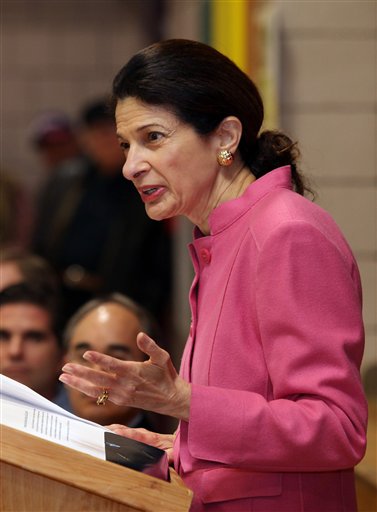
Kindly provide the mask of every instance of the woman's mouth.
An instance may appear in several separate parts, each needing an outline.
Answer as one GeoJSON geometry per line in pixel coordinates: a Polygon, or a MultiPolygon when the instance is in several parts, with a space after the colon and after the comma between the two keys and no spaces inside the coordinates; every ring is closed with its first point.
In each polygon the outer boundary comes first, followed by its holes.
{"type": "Polygon", "coordinates": [[[164,193],[166,189],[164,187],[158,186],[147,186],[139,190],[142,199],[145,203],[154,201],[158,198],[164,193]]]}
{"type": "Polygon", "coordinates": [[[143,194],[149,195],[153,194],[157,189],[158,188],[151,188],[149,189],[148,189],[142,192],[145,193],[143,194]]]}

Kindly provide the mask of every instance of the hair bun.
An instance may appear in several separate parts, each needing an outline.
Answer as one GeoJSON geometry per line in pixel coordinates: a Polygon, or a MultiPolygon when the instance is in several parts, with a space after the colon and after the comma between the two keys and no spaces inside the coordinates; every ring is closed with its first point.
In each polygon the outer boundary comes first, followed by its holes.
{"type": "Polygon", "coordinates": [[[298,162],[301,155],[296,142],[292,141],[287,135],[277,130],[265,130],[258,136],[255,147],[254,154],[251,163],[252,173],[258,178],[266,174],[273,169],[287,165],[291,165],[292,177],[292,183],[294,188],[298,193],[303,194],[307,191],[313,195],[312,191],[306,184],[298,169],[298,162]]]}
{"type": "Polygon", "coordinates": [[[288,136],[283,133],[276,130],[266,130],[261,133],[257,140],[253,159],[251,164],[257,178],[276,168],[286,165],[296,165],[298,159],[300,154],[296,143],[291,140],[288,136]]]}

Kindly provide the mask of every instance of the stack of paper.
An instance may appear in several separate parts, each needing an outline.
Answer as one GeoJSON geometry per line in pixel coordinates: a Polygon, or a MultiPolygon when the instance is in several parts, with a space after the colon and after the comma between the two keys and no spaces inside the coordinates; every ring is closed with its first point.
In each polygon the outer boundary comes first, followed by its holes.
{"type": "Polygon", "coordinates": [[[115,434],[103,426],[78,417],[56,405],[24,385],[5,376],[0,374],[0,423],[10,427],[104,460],[108,460],[145,473],[167,480],[169,479],[169,472],[167,454],[162,450],[115,434]]]}

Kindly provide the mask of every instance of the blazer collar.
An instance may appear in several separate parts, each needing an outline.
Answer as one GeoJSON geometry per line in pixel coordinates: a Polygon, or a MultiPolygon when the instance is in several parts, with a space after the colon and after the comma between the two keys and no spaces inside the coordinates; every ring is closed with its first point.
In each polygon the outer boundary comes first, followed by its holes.
{"type": "MultiPolygon", "coordinates": [[[[248,186],[243,195],[235,199],[224,202],[212,211],[209,217],[210,235],[214,235],[221,232],[232,224],[249,210],[261,199],[266,195],[278,188],[292,188],[291,179],[291,168],[289,165],[274,169],[252,183],[248,186]]],[[[201,238],[204,236],[197,226],[194,230],[194,239],[201,238]]]]}

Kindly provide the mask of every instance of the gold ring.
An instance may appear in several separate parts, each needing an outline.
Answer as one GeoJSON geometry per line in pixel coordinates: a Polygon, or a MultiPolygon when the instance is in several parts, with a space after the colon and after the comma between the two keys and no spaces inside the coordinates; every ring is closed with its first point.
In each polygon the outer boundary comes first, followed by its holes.
{"type": "Polygon", "coordinates": [[[97,405],[105,405],[105,404],[109,397],[109,392],[107,389],[103,389],[102,393],[98,396],[97,401],[97,405]]]}

